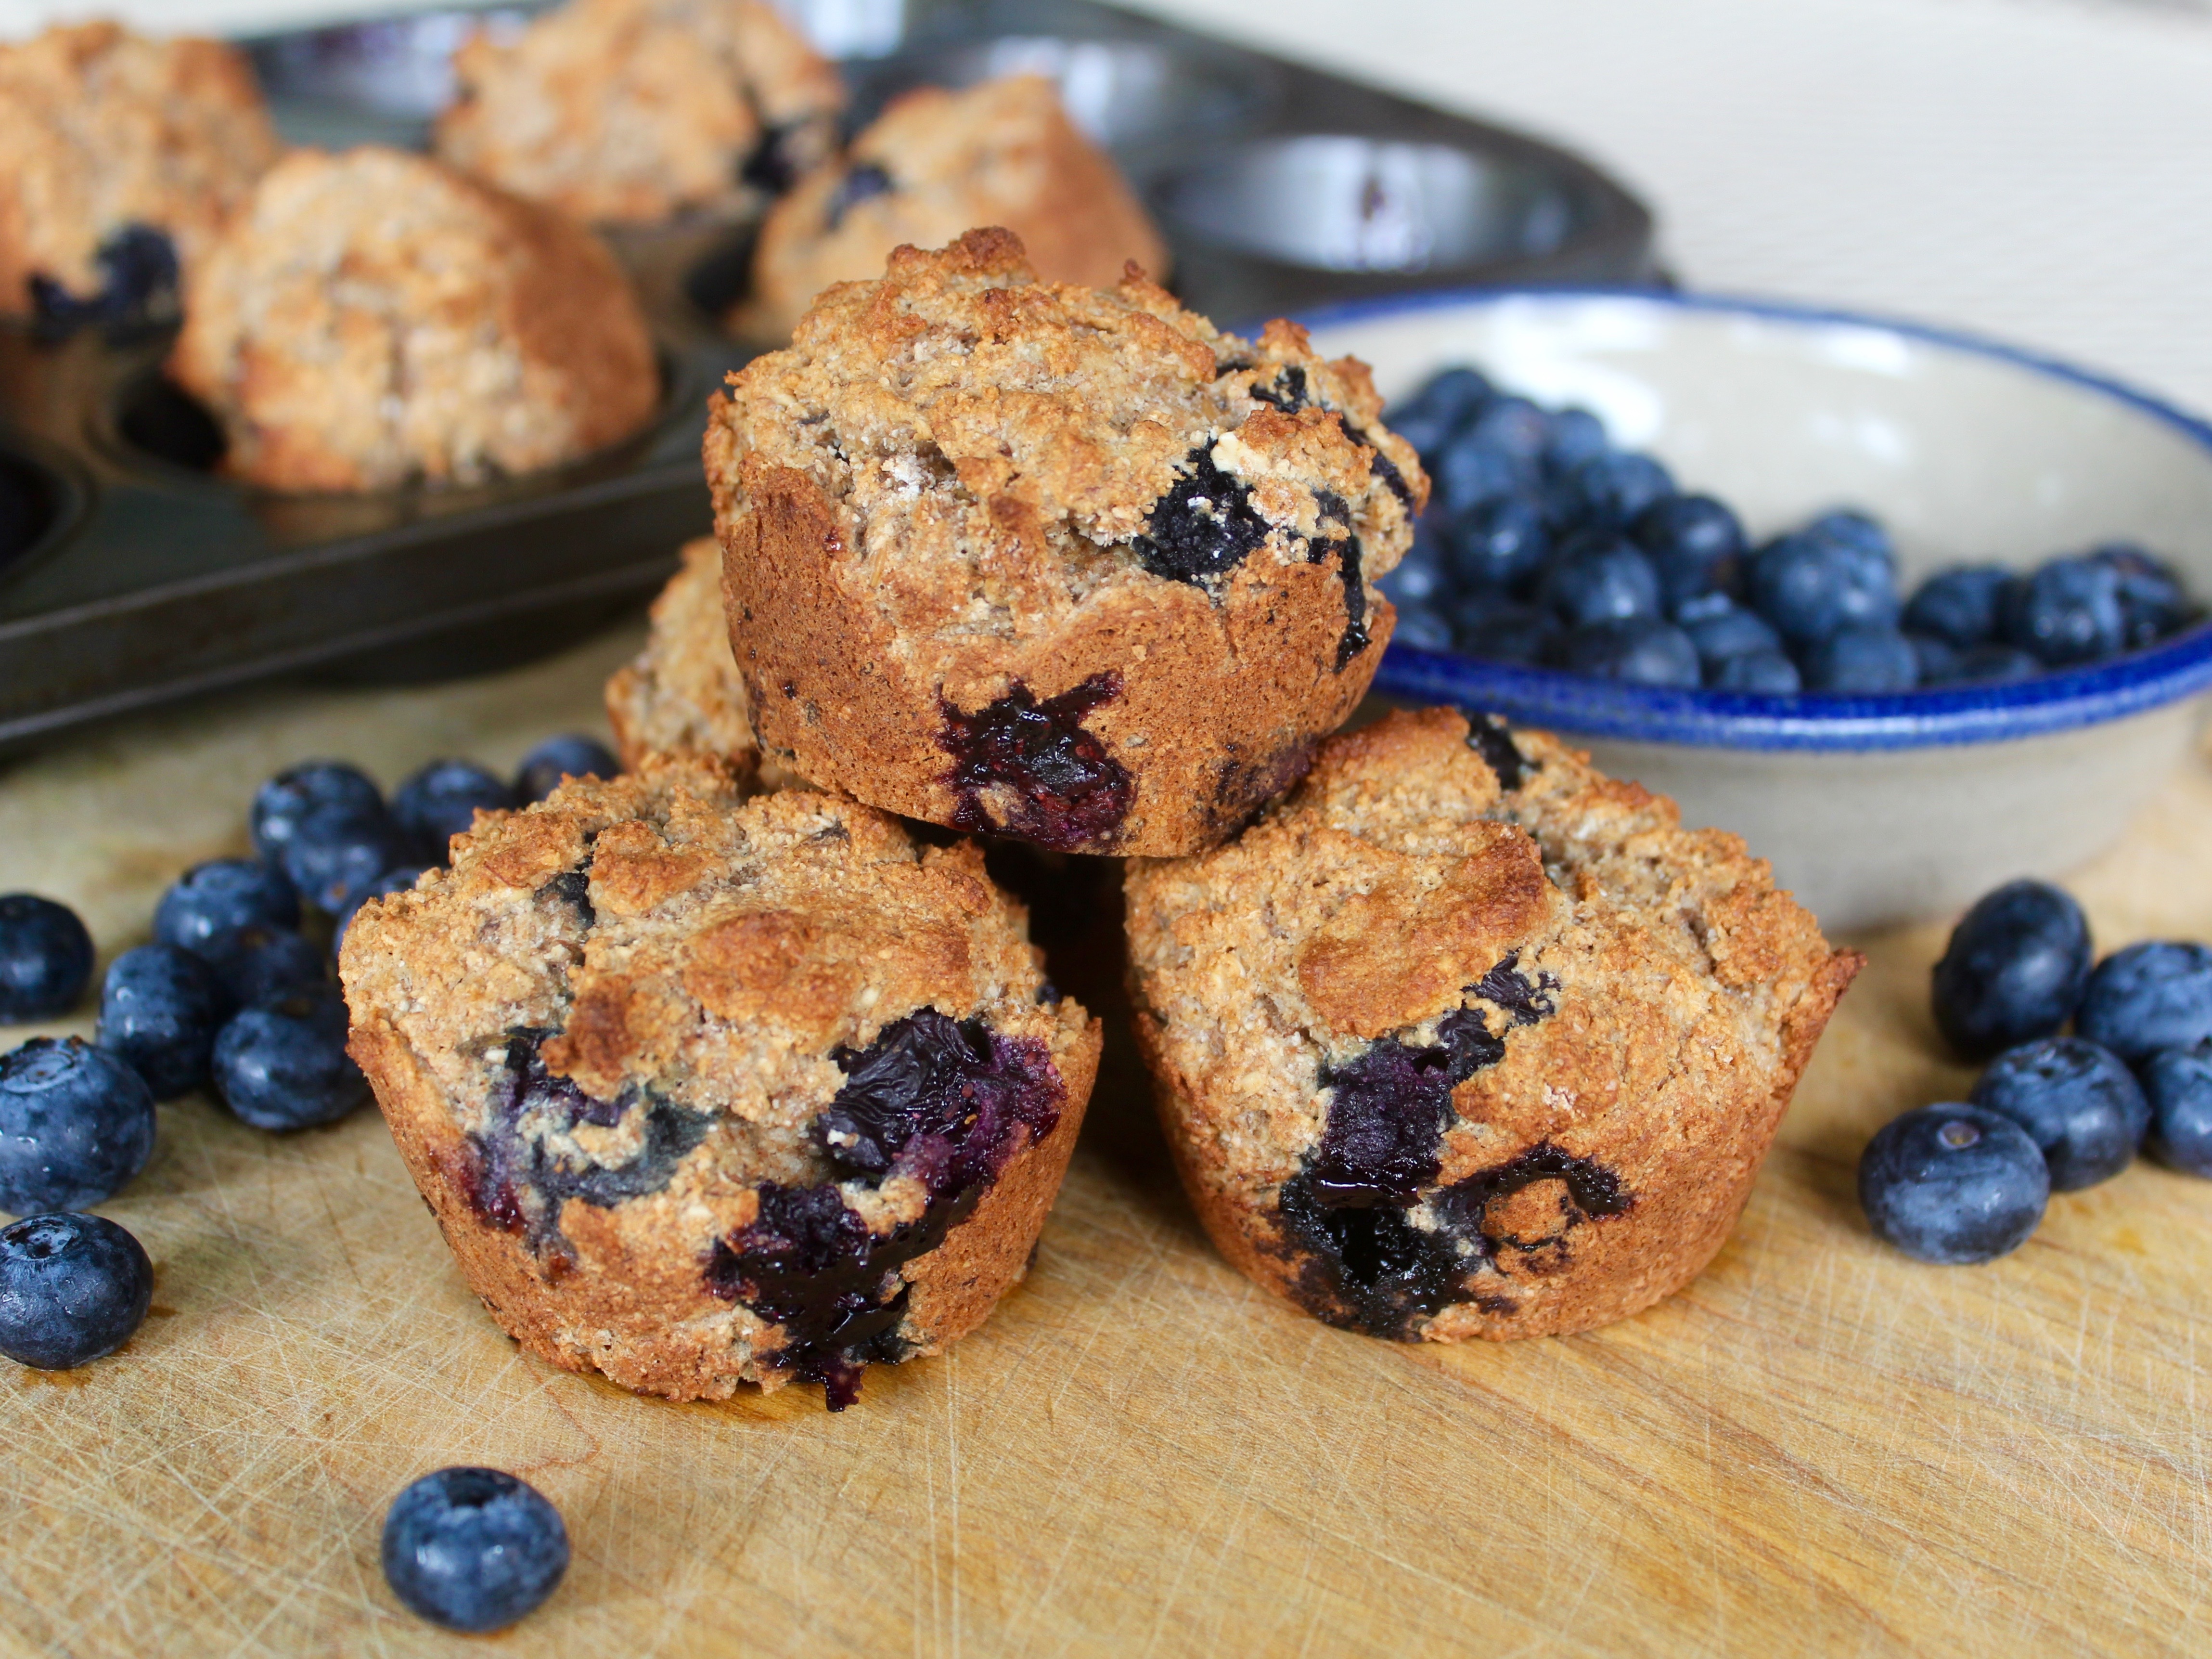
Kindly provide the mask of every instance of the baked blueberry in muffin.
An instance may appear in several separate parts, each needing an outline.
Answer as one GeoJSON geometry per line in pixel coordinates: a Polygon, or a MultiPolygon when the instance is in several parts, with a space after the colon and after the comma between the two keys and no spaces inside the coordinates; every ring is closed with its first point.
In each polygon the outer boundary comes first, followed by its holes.
{"type": "Polygon", "coordinates": [[[1109,292],[1040,281],[1007,231],[986,230],[935,253],[901,248],[881,280],[834,288],[803,321],[790,348],[754,360],[714,403],[704,449],[722,546],[731,638],[754,730],[766,756],[817,784],[913,818],[1073,851],[1171,854],[1212,845],[1304,773],[1316,742],[1341,723],[1367,690],[1394,614],[1372,584],[1403,554],[1428,485],[1410,449],[1387,430],[1364,365],[1320,360],[1295,325],[1273,323],[1253,342],[1219,332],[1135,272],[1109,292]]]}
{"type": "Polygon", "coordinates": [[[586,221],[648,224],[686,215],[740,216],[823,163],[833,151],[845,92],[836,71],[766,0],[569,0],[510,36],[480,28],[454,57],[459,96],[436,124],[434,146],[444,160],[517,194],[551,203],[586,221]]]}
{"type": "Polygon", "coordinates": [[[146,40],[108,21],[54,27],[27,42],[0,45],[0,311],[33,314],[50,326],[158,316],[174,310],[180,267],[196,259],[277,156],[279,147],[250,67],[236,49],[210,40],[146,40]]]}
{"type": "Polygon", "coordinates": [[[170,360],[170,375],[217,416],[228,437],[227,469],[276,491],[357,491],[418,484],[470,483],[553,467],[628,436],[651,417],[660,395],[653,345],[641,307],[614,258],[589,231],[556,210],[502,193],[425,157],[371,146],[341,154],[295,151],[267,174],[191,276],[188,315],[170,360]]]}
{"type": "Polygon", "coordinates": [[[856,802],[800,789],[744,800],[734,776],[717,760],[651,759],[618,780],[570,780],[547,800],[455,838],[452,868],[362,909],[345,937],[341,959],[356,1058],[469,1282],[512,1335],[549,1362],[676,1399],[727,1397],[739,1382],[822,1381],[833,1407],[851,1402],[866,1364],[934,1353],[980,1323],[1024,1269],[1065,1170],[1097,1068],[1098,1028],[1078,1004],[1049,991],[1020,907],[990,882],[974,845],[919,846],[894,820],[856,802]]]}
{"type": "Polygon", "coordinates": [[[1230,845],[1195,857],[1131,861],[1125,887],[1136,1029],[1184,1184],[1217,1246],[1244,1273],[1326,1322],[1398,1339],[1505,1339],[1583,1330],[1641,1310],[1700,1272],[1730,1231],[1810,1051],[1861,959],[1828,948],[1814,924],[1733,835],[1681,829],[1671,802],[1599,774],[1552,738],[1431,709],[1330,739],[1299,790],[1230,845]]]}
{"type": "Polygon", "coordinates": [[[1166,247],[1112,160],[1073,125],[1050,79],[1023,74],[960,89],[922,88],[901,96],[855,138],[842,162],[809,179],[769,212],[755,253],[752,293],[732,317],[740,333],[782,341],[822,290],[838,282],[874,278],[901,244],[939,248],[976,226],[1002,226],[1018,235],[1042,279],[1105,289],[1119,280],[1128,260],[1164,276],[1166,247]]]}

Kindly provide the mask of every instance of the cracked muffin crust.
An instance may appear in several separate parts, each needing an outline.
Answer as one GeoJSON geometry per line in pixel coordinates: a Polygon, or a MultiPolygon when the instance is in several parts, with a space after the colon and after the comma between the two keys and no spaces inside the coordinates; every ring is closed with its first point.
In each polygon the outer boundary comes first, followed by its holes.
{"type": "Polygon", "coordinates": [[[1304,773],[1316,742],[1341,724],[1366,691],[1395,615],[1372,583],[1402,556],[1429,486],[1410,448],[1379,424],[1380,405],[1364,364],[1319,360],[1295,325],[1272,322],[1255,343],[1222,333],[1133,271],[1112,292],[1038,282],[1011,233],[987,229],[934,253],[900,248],[883,280],[833,288],[805,318],[789,349],[754,360],[712,404],[704,454],[723,547],[731,639],[763,752],[816,783],[914,818],[1067,851],[1172,855],[1213,844],[1304,773]]]}
{"type": "Polygon", "coordinates": [[[895,821],[858,803],[800,790],[745,800],[727,767],[699,759],[653,760],[617,781],[570,780],[545,802],[516,813],[481,814],[446,869],[357,913],[340,961],[356,1058],[470,1284],[513,1337],[549,1362],[672,1399],[726,1398],[744,1379],[772,1389],[794,1379],[823,1381],[833,1409],[853,1400],[866,1364],[933,1354],[979,1324],[1024,1268],[1064,1172],[1096,1075],[1097,1022],[1047,985],[1020,906],[990,883],[974,845],[917,846],[895,821]]]}
{"type": "Polygon", "coordinates": [[[1127,261],[1164,277],[1168,261],[1167,247],[1114,162],[1070,121],[1053,81],[1034,74],[990,80],[958,91],[927,87],[902,95],[855,138],[842,162],[809,179],[769,211],[755,253],[751,294],[732,314],[736,332],[763,340],[785,340],[816,297],[835,283],[873,278],[900,245],[940,248],[976,226],[1004,226],[1021,238],[1035,270],[1043,280],[1106,289],[1119,280],[1127,261]]]}
{"type": "Polygon", "coordinates": [[[642,310],[613,256],[588,230],[552,209],[503,194],[427,158],[371,146],[341,154],[298,150],[271,170],[191,277],[188,311],[168,371],[219,418],[228,436],[227,470],[261,485],[283,491],[370,491],[416,483],[470,483],[553,467],[628,436],[650,418],[659,400],[658,363],[642,310]]]}
{"type": "Polygon", "coordinates": [[[480,27],[454,56],[459,95],[434,126],[436,153],[456,166],[520,195],[551,203],[586,221],[650,224],[688,214],[739,217],[824,162],[834,150],[845,91],[837,73],[766,0],[569,0],[508,37],[480,27]]]}
{"type": "Polygon", "coordinates": [[[1199,857],[1130,863],[1126,894],[1135,1023],[1181,1174],[1216,1246],[1251,1278],[1328,1323],[1402,1339],[1509,1339],[1583,1330],[1640,1311],[1694,1278],[1726,1241],[1814,1043],[1863,958],[1827,946],[1813,921],[1731,834],[1681,829],[1672,802],[1601,775],[1551,737],[1438,709],[1403,712],[1328,741],[1300,790],[1232,844],[1199,857]]]}
{"type": "Polygon", "coordinates": [[[21,44],[0,44],[0,154],[7,157],[7,177],[0,182],[0,309],[66,324],[87,317],[161,313],[174,308],[179,265],[194,260],[280,150],[252,69],[236,49],[212,40],[146,40],[110,21],[55,27],[21,44]]]}

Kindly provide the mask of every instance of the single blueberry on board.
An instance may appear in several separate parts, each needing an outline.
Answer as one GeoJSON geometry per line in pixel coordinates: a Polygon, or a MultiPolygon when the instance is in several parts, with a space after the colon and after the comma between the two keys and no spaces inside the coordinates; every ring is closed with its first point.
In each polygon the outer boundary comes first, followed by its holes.
{"type": "Polygon", "coordinates": [[[1802,676],[1796,662],[1779,650],[1759,650],[1728,657],[1710,668],[1705,684],[1717,689],[1769,694],[1795,694],[1802,689],[1802,676]]]}
{"type": "Polygon", "coordinates": [[[35,894],[15,893],[0,895],[0,1022],[18,1023],[58,1016],[74,1006],[86,988],[94,960],[91,937],[80,918],[68,907],[35,894]]]}
{"type": "Polygon", "coordinates": [[[165,892],[154,915],[154,937],[159,942],[197,952],[213,935],[256,924],[281,930],[297,930],[301,919],[297,894],[281,871],[258,859],[230,858],[210,861],[193,866],[165,892]]]}
{"type": "Polygon", "coordinates": [[[1394,644],[1431,651],[1448,651],[1453,649],[1454,633],[1450,622],[1439,613],[1423,606],[1401,606],[1398,611],[1393,641],[1394,644]]]}
{"type": "Polygon", "coordinates": [[[2078,1034],[2112,1050],[2133,1065],[2160,1050],[2193,1046],[2212,1037],[2212,949],[2195,942],[2147,942],[2128,947],[2105,959],[2091,974],[2075,1019],[2078,1034]]]}
{"type": "Polygon", "coordinates": [[[2033,1233],[2046,1208],[2051,1182],[2045,1157],[2027,1131],[2002,1114],[1968,1103],[1938,1103],[1904,1113],[1876,1133],[1861,1156],[1857,1193],[1875,1235],[1917,1259],[1938,1265],[1970,1265],[1986,1261],[2014,1250],[2033,1233]]]}
{"type": "Polygon", "coordinates": [[[143,1080],[121,1058],[74,1038],[35,1038],[0,1057],[0,1209],[20,1214],[82,1208],[110,1198],[143,1169],[152,1153],[155,1131],[155,1101],[143,1080]]]}
{"type": "Polygon", "coordinates": [[[1959,684],[1988,684],[2010,682],[2033,677],[2044,671],[2043,666],[2034,656],[2015,647],[1996,643],[1973,647],[1958,656],[1950,680],[1959,684]]]}
{"type": "Polygon", "coordinates": [[[253,924],[214,935],[193,952],[211,967],[232,1008],[242,1008],[283,991],[325,983],[327,977],[323,955],[301,934],[253,924]]]}
{"type": "Polygon", "coordinates": [[[1919,660],[1910,641],[1894,628],[1882,625],[1844,627],[1806,648],[1801,662],[1806,690],[1837,693],[1867,694],[1908,691],[1918,683],[1919,660]]]}
{"type": "Polygon", "coordinates": [[[104,982],[96,1039],[97,1046],[122,1058],[137,1072],[157,1101],[172,1099],[207,1083],[215,1039],[233,1005],[213,967],[199,957],[174,945],[154,942],[122,953],[110,966],[104,982]]]}
{"type": "Polygon", "coordinates": [[[2153,1118],[2148,1150],[2160,1160],[2178,1169],[2199,1176],[2212,1177],[2212,1047],[2200,1046],[2166,1050],[2152,1056],[2142,1066],[2142,1083],[2153,1118]]]}
{"type": "Polygon", "coordinates": [[[1571,473],[1577,467],[1609,448],[1607,432],[1601,418],[1587,410],[1571,406],[1553,412],[1550,417],[1550,431],[1542,457],[1547,472],[1561,477],[1571,473]]]}
{"type": "Polygon", "coordinates": [[[505,811],[518,804],[510,784],[489,770],[467,760],[448,759],[430,762],[406,778],[393,793],[391,814],[414,844],[416,855],[425,865],[445,865],[448,861],[450,839],[471,829],[477,811],[505,811]]]}
{"type": "Polygon", "coordinates": [[[1550,550],[1550,538],[1540,505],[1527,496],[1501,497],[1479,504],[1451,524],[1449,544],[1453,569],[1464,586],[1514,594],[1523,593],[1541,570],[1550,550]]]}
{"type": "Polygon", "coordinates": [[[560,1512],[538,1491],[509,1473],[485,1467],[456,1467],[439,1470],[412,1483],[394,1499],[381,1530],[381,1562],[386,1581],[399,1601],[418,1616],[448,1629],[471,1633],[494,1631],[515,1623],[544,1603],[558,1586],[568,1564],[571,1546],[560,1512]]]}
{"type": "Polygon", "coordinates": [[[1755,613],[1737,607],[1723,595],[1705,594],[1674,611],[1676,621],[1695,645],[1700,662],[1709,674],[1717,671],[1720,664],[1731,658],[1755,653],[1780,652],[1782,641],[1771,625],[1755,613]]]}
{"type": "Polygon", "coordinates": [[[1653,457],[1638,453],[1607,449],[1580,463],[1568,476],[1568,483],[1581,502],[1583,519],[1594,526],[1620,529],[1634,522],[1654,504],[1674,491],[1674,482],[1668,469],[1653,457]]]}
{"type": "Polygon", "coordinates": [[[2051,1037],[2009,1049],[1992,1060],[1972,1090],[1972,1103],[2000,1113],[2025,1128],[2046,1157],[2053,1191],[2075,1191],[2100,1182],[2126,1168],[2148,1130],[2150,1110],[2134,1074],[2117,1056],[2094,1044],[2078,1038],[2051,1037]]]}
{"type": "Polygon", "coordinates": [[[2088,558],[2053,558],[2008,592],[2003,622],[2005,639],[2054,668],[2094,661],[2124,650],[2127,642],[2127,625],[2121,601],[2119,575],[2110,564],[2088,558]]]}
{"type": "Polygon", "coordinates": [[[352,897],[392,869],[421,861],[413,840],[380,805],[371,813],[337,802],[313,808],[295,822],[280,852],[281,867],[302,899],[331,916],[342,912],[352,897]]]}
{"type": "Polygon", "coordinates": [[[619,759],[604,745],[585,734],[564,734],[550,738],[533,747],[521,760],[513,787],[518,804],[527,805],[547,798],[566,777],[611,779],[620,775],[619,759]]]}
{"type": "Polygon", "coordinates": [[[1908,631],[1933,636],[1961,650],[1993,640],[2000,625],[2006,594],[2016,580],[2014,572],[1998,564],[1953,567],[1930,575],[1917,588],[1903,612],[1902,625],[1908,631]]]}
{"type": "Polygon", "coordinates": [[[211,1064],[216,1089],[234,1115],[256,1128],[283,1131],[336,1122],[362,1105],[368,1093],[367,1081],[345,1051],[348,1024],[345,1005],[334,988],[316,985],[277,994],[240,1012],[220,1032],[211,1064]]]}
{"type": "Polygon", "coordinates": [[[1472,598],[1462,601],[1454,617],[1455,642],[1459,651],[1476,659],[1533,667],[1541,666],[1551,659],[1564,632],[1556,618],[1547,609],[1506,601],[1486,598],[1481,603],[1472,598]]]}
{"type": "Polygon", "coordinates": [[[1649,559],[1632,543],[1619,536],[1601,534],[1577,537],[1560,552],[1544,572],[1537,596],[1570,627],[1626,617],[1656,617],[1660,614],[1659,582],[1649,559]]]}
{"type": "Polygon", "coordinates": [[[1709,495],[1692,494],[1665,496],[1638,515],[1630,534],[1652,560],[1660,576],[1663,600],[1670,612],[1697,595],[1729,588],[1737,581],[1746,544],[1741,525],[1730,508],[1709,495]]]}
{"type": "Polygon", "coordinates": [[[300,821],[312,811],[336,805],[362,817],[383,813],[386,804],[377,785],[358,769],[342,761],[309,761],[288,769],[264,783],[257,791],[251,808],[251,829],[253,844],[262,858],[281,867],[280,852],[291,839],[300,821]]]}
{"type": "Polygon", "coordinates": [[[1936,1025],[1954,1050],[1968,1059],[1980,1059],[2061,1030],[2074,1015],[2089,983],[2094,952],[2086,916],[2070,895],[2049,883],[2023,879],[1997,887],[1976,902],[1957,924],[1931,974],[1932,1010],[1936,1025]]]}
{"type": "Polygon", "coordinates": [[[1559,648],[1559,664],[1570,671],[1590,677],[1654,686],[1694,687],[1700,684],[1701,672],[1696,647],[1684,631],[1655,616],[1632,616],[1592,622],[1570,631],[1559,648]]]}
{"type": "MultiPolygon", "coordinates": [[[[333,956],[342,948],[344,937],[355,917],[371,900],[397,893],[411,891],[420,877],[420,872],[410,866],[389,872],[353,895],[336,918],[331,945],[333,956]]],[[[583,882],[585,893],[588,894],[588,877],[583,882]]]]}
{"type": "Polygon", "coordinates": [[[79,1212],[33,1215],[0,1229],[0,1352],[21,1364],[42,1369],[70,1369],[114,1351],[136,1332],[149,1308],[154,1281],[152,1265],[139,1241],[124,1228],[101,1217],[79,1212]]]}
{"type": "Polygon", "coordinates": [[[2136,544],[2116,541],[2093,549],[2090,558],[2112,569],[2117,577],[2124,624],[2124,643],[2130,648],[2140,648],[2181,629],[2197,613],[2179,580],[2169,566],[2136,544]]]}
{"type": "Polygon", "coordinates": [[[1753,607],[1773,625],[1791,646],[1802,650],[1850,626],[1893,626],[1900,609],[1890,568],[1881,558],[1860,548],[1802,531],[1770,543],[1749,560],[1746,589],[1753,607]]]}

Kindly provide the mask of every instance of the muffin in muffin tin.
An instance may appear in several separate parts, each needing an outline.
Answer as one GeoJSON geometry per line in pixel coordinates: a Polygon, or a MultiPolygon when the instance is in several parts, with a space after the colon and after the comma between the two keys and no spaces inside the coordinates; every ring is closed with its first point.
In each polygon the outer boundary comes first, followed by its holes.
{"type": "Polygon", "coordinates": [[[1207,1230],[1229,1259],[1259,1284],[1329,1323],[1400,1339],[1508,1339],[1582,1330],[1640,1311],[1702,1271],[1731,1230],[1811,1049],[1862,959],[1826,945],[1814,922],[1730,834],[1681,829],[1672,802],[1602,776],[1550,737],[1431,709],[1330,739],[1300,789],[1230,845],[1193,858],[1132,861],[1125,892],[1135,1025],[1181,1174],[1207,1230]]]}
{"type": "Polygon", "coordinates": [[[212,40],[147,40],[109,21],[55,27],[26,42],[0,45],[0,155],[6,156],[8,178],[0,189],[0,312],[34,314],[51,323],[160,315],[174,308],[180,267],[194,261],[278,156],[280,147],[251,69],[237,50],[212,40]]]}
{"type": "Polygon", "coordinates": [[[629,436],[651,418],[661,395],[655,351],[641,308],[616,259],[589,230],[554,209],[505,194],[425,157],[371,146],[340,154],[297,150],[269,172],[191,274],[186,320],[168,363],[171,376],[214,412],[228,436],[227,470],[275,491],[360,491],[416,484],[470,483],[553,467],[629,436]]]}
{"type": "Polygon", "coordinates": [[[1098,1060],[1097,1022],[1048,985],[1020,906],[992,885],[974,845],[920,846],[891,819],[855,802],[798,789],[746,800],[726,766],[694,758],[657,759],[613,782],[572,780],[538,806],[483,818],[454,845],[453,867],[361,910],[345,935],[341,963],[356,1058],[471,1287],[516,1339],[549,1362],[672,1399],[726,1398],[740,1382],[823,1381],[833,1407],[851,1402],[866,1364],[934,1353],[980,1323],[1025,1269],[1079,1130],[1098,1060]]]}
{"type": "Polygon", "coordinates": [[[731,315],[736,332],[766,340],[785,340],[817,295],[835,283],[873,278],[901,244],[938,248],[977,226],[1000,226],[1016,233],[1042,279],[1101,288],[1114,285],[1130,260],[1158,277],[1167,274],[1167,247],[1112,160],[1072,123],[1050,79],[1018,74],[961,89],[920,88],[897,99],[854,140],[840,162],[807,180],[769,212],[754,254],[752,290],[731,315]]]}
{"type": "Polygon", "coordinates": [[[1296,778],[1363,696],[1389,633],[1393,613],[1372,585],[1404,552],[1428,485],[1411,449],[1380,424],[1380,403],[1363,364],[1320,360],[1294,325],[1273,323],[1253,342],[1221,332],[1136,273],[1109,292],[1038,281],[1012,234],[972,232],[939,253],[900,248],[882,280],[833,288],[801,323],[791,348],[755,359],[712,405],[706,444],[737,668],[763,751],[796,773],[889,810],[958,829],[1008,834],[1060,851],[1174,855],[1215,843],[1296,778]]]}
{"type": "Polygon", "coordinates": [[[688,215],[740,216],[823,164],[834,150],[845,91],[836,72],[766,0],[568,0],[507,39],[481,27],[454,57],[459,96],[435,124],[434,144],[441,157],[501,187],[598,223],[653,223],[688,215]]]}

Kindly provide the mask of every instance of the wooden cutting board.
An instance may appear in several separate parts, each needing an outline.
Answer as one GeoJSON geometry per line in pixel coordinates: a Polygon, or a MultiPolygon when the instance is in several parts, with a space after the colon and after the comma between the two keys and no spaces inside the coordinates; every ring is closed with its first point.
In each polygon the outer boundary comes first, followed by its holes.
{"type": "MultiPolygon", "coordinates": [[[[568,1582],[495,1650],[530,1654],[1544,1653],[2204,1651],[2212,1524],[2200,1350],[2212,1305],[2212,1186],[2147,1166],[2054,1205],[2040,1232],[2013,1258],[1976,1271],[1917,1266],[1870,1238],[1852,1196],[1856,1154],[1881,1121],[1968,1083],[1936,1050],[1924,997],[1940,928],[1863,941],[1874,959],[1817,1056],[1734,1241],[1685,1295],[1605,1332],[1505,1346],[1401,1346],[1325,1329],[1261,1296],[1213,1255],[1180,1194],[1127,1054],[1109,1066],[1035,1270],[984,1330],[944,1358],[871,1372],[859,1407],[832,1417],[811,1388],[702,1406],[647,1401],[525,1358],[465,1290],[373,1111],[329,1131],[265,1137],[197,1099],[166,1107],[154,1164],[106,1212],[137,1232],[159,1266],[155,1314],[121,1356],[53,1378],[0,1364],[0,1624],[8,1652],[151,1655],[469,1652],[398,1608],[376,1565],[384,1509],[404,1482],[444,1463],[489,1462],[527,1476],[563,1510],[576,1548],[568,1582]]],[[[143,724],[0,774],[0,889],[35,888],[79,906],[107,955],[143,939],[155,895],[189,862],[240,850],[251,787],[278,765],[317,753],[356,758],[390,783],[426,758],[456,753],[505,765],[548,731],[596,723],[599,680],[635,643],[625,635],[514,675],[428,691],[273,693],[143,724]]],[[[2212,768],[2176,778],[2121,848],[2077,881],[2106,948],[2148,933],[2212,937],[2212,768]]]]}

